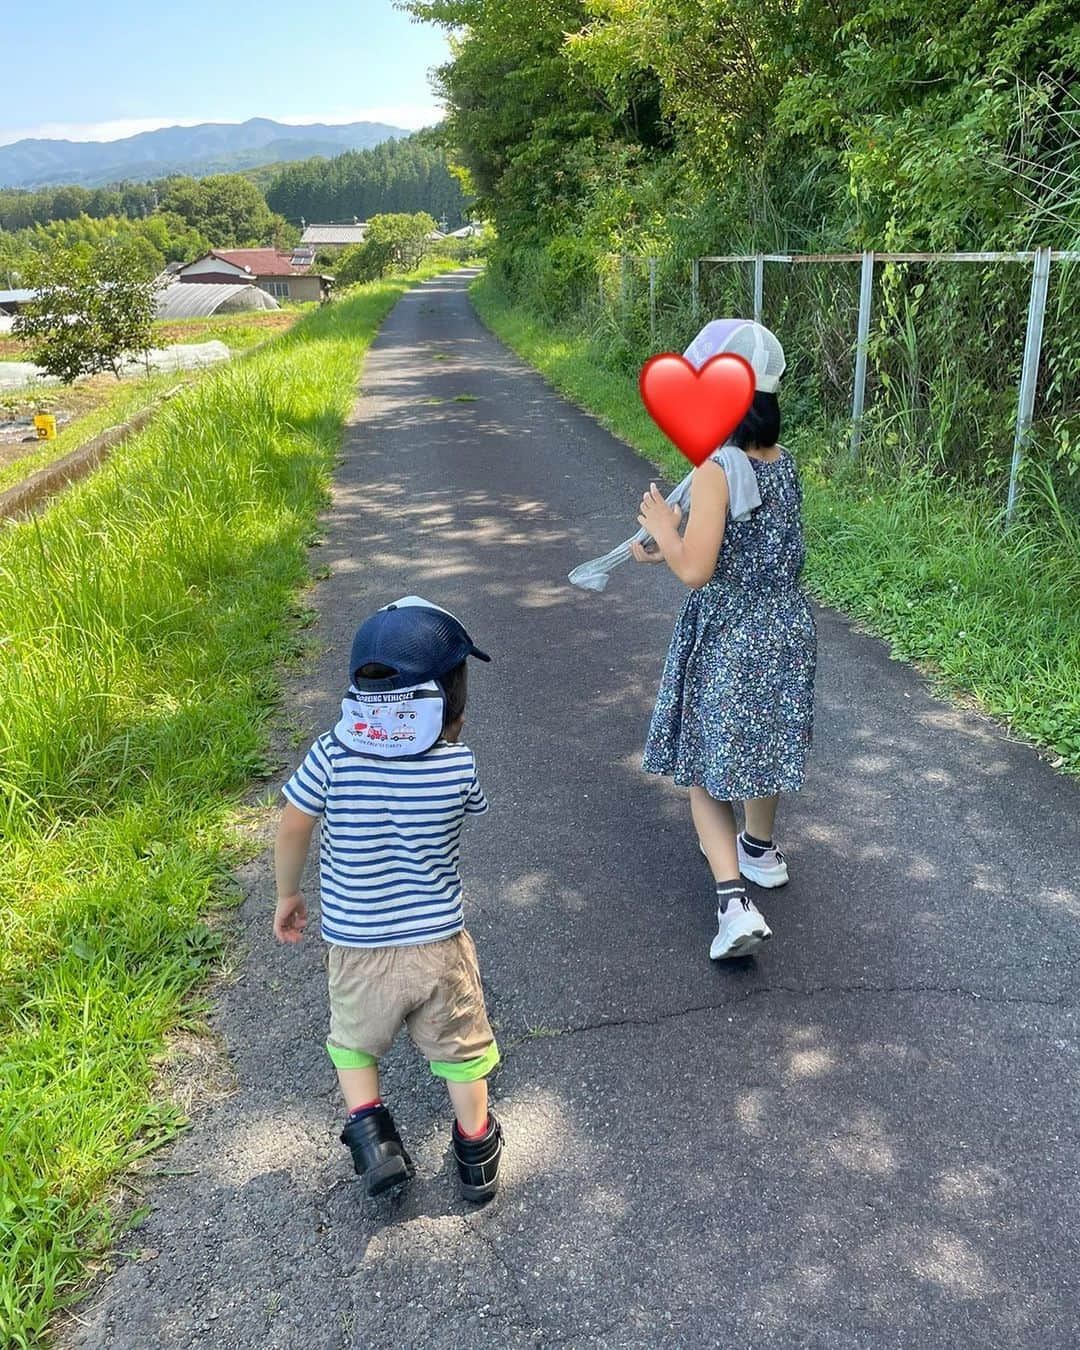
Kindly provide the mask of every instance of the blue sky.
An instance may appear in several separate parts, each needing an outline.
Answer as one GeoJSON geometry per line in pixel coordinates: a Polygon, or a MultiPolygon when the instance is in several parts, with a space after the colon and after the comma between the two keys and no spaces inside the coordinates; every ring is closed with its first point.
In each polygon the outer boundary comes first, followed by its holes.
{"type": "Polygon", "coordinates": [[[188,0],[181,6],[120,0],[38,0],[34,3],[0,0],[0,52],[4,53],[0,111],[0,145],[28,135],[108,140],[158,126],[265,116],[288,122],[375,120],[412,128],[437,120],[439,114],[427,70],[447,58],[443,31],[413,22],[386,0],[354,0],[351,5],[318,0],[263,0],[260,4],[234,5],[188,0]]]}

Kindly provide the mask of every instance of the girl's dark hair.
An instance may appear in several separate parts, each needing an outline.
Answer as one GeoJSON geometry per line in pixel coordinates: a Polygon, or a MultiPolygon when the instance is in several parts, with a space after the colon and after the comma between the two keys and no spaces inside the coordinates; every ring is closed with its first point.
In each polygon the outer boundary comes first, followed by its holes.
{"type": "Polygon", "coordinates": [[[751,445],[765,449],[774,446],[779,440],[781,428],[781,419],[777,395],[771,392],[757,391],[754,396],[751,406],[743,420],[732,434],[731,441],[742,450],[751,445]]]}
{"type": "MultiPolygon", "coordinates": [[[[466,660],[462,661],[437,680],[445,694],[445,707],[443,727],[444,731],[462,716],[465,710],[467,695],[467,671],[466,660]]],[[[354,676],[363,680],[382,680],[394,676],[397,672],[391,667],[378,663],[369,663],[357,669],[354,676]]]]}

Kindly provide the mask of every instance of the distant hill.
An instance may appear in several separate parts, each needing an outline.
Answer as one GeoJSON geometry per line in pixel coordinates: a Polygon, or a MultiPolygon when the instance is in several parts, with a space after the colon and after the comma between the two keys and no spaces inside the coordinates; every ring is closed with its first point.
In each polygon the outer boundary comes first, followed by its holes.
{"type": "Polygon", "coordinates": [[[242,123],[207,123],[194,126],[164,128],[109,142],[75,142],[64,140],[26,139],[0,147],[0,186],[26,188],[71,184],[93,187],[116,182],[159,178],[176,173],[199,176],[303,159],[318,155],[334,156],[348,149],[367,149],[379,143],[409,135],[409,131],[380,123],[359,122],[342,125],[290,125],[256,117],[242,123]]]}

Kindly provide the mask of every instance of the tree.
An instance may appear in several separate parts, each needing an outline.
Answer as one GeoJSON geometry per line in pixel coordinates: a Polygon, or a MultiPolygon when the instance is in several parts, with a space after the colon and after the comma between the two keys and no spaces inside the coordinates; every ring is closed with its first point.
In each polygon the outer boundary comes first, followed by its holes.
{"type": "Polygon", "coordinates": [[[256,185],[241,175],[217,175],[202,179],[183,177],[167,180],[159,201],[159,209],[165,213],[173,213],[182,218],[188,226],[210,239],[214,248],[253,246],[270,243],[275,231],[283,222],[271,212],[256,185]]]}
{"type": "Polygon", "coordinates": [[[392,266],[405,271],[414,270],[430,249],[431,235],[436,227],[434,219],[424,211],[413,214],[394,213],[373,216],[367,237],[375,247],[385,250],[392,266]]]}
{"type": "Polygon", "coordinates": [[[71,248],[56,247],[47,254],[34,256],[25,268],[24,282],[38,292],[36,299],[15,319],[14,334],[29,343],[32,360],[66,384],[83,375],[110,370],[118,377],[125,360],[144,356],[152,344],[156,282],[139,279],[137,254],[129,244],[109,242],[94,248],[84,243],[71,248]]]}
{"type": "Polygon", "coordinates": [[[437,218],[444,216],[456,226],[465,220],[464,194],[447,163],[446,154],[430,132],[421,132],[407,138],[385,142],[368,150],[346,152],[331,159],[319,157],[287,164],[274,174],[265,191],[268,205],[292,221],[337,221],[368,218],[377,213],[409,213],[425,210],[437,218]]]}
{"type": "Polygon", "coordinates": [[[430,236],[436,224],[430,215],[422,212],[414,214],[386,214],[373,216],[363,243],[344,250],[335,267],[335,279],[338,285],[344,286],[379,278],[389,270],[411,271],[416,267],[432,246],[430,236]]]}

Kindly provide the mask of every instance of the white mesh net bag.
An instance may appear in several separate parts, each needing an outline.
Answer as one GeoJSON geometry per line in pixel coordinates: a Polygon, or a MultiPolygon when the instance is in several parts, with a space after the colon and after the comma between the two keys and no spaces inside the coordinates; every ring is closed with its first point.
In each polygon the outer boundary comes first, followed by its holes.
{"type": "Polygon", "coordinates": [[[717,319],[705,324],[683,355],[697,369],[711,358],[724,352],[744,357],[755,372],[755,384],[758,391],[775,393],[786,363],[781,344],[771,331],[754,321],[742,319],[717,319]]]}

